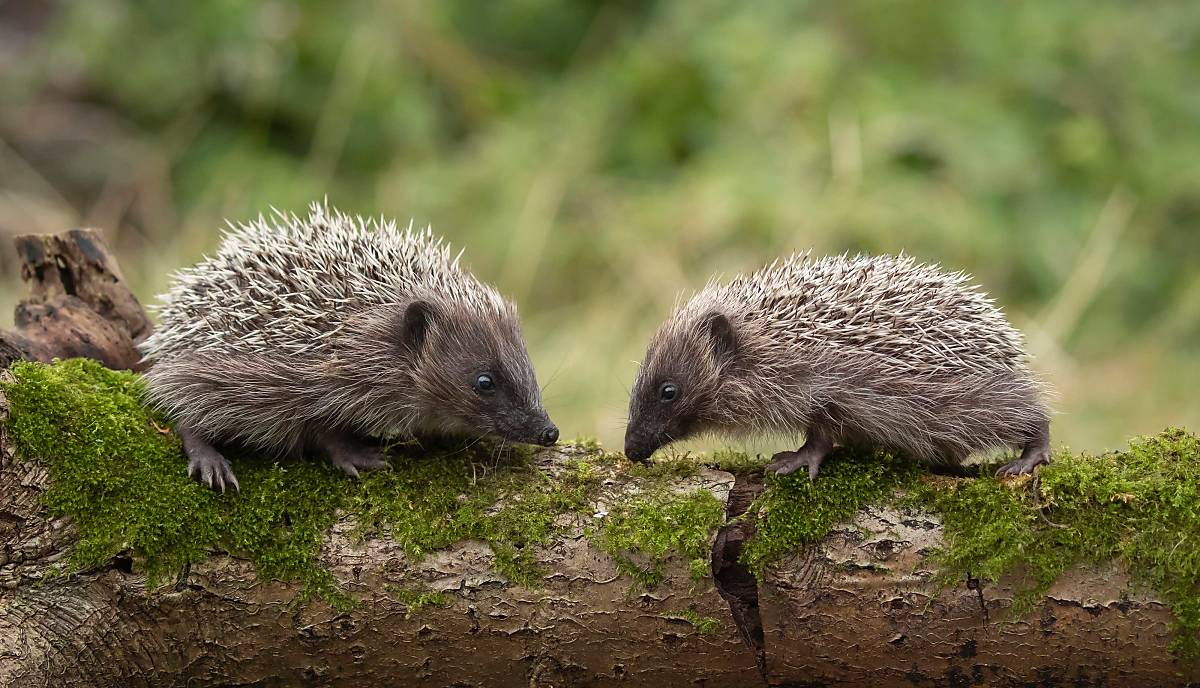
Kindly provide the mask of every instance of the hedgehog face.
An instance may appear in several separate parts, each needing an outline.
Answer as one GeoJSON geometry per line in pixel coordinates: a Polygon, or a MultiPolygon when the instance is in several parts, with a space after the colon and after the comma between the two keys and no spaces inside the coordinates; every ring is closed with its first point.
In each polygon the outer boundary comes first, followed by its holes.
{"type": "Polygon", "coordinates": [[[669,322],[653,339],[632,390],[624,453],[632,460],[645,461],[659,447],[712,429],[713,419],[717,417],[722,379],[737,354],[737,338],[729,318],[717,312],[710,312],[698,320],[688,323],[669,322]]]}
{"type": "Polygon", "coordinates": [[[472,436],[494,435],[515,442],[550,445],[557,441],[558,431],[542,407],[539,387],[519,327],[515,312],[478,312],[417,300],[405,309],[400,335],[403,345],[411,357],[413,390],[417,398],[414,406],[422,410],[421,426],[472,436]]]}

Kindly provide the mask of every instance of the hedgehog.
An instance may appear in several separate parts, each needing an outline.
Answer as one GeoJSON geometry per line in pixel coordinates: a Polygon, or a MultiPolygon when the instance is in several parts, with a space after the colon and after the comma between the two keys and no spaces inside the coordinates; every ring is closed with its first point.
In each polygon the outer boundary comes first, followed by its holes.
{"type": "Polygon", "coordinates": [[[214,489],[238,488],[237,478],[217,446],[231,443],[281,455],[313,451],[326,453],[335,466],[351,476],[386,465],[377,439],[426,435],[497,436],[511,442],[553,445],[559,432],[545,411],[515,306],[460,266],[459,259],[431,230],[397,229],[396,222],[348,216],[316,202],[306,218],[280,212],[243,224],[229,223],[216,255],[177,273],[157,309],[162,325],[139,347],[150,370],[144,375],[148,400],[173,419],[187,457],[189,474],[214,489]]]}
{"type": "Polygon", "coordinates": [[[673,313],[652,338],[631,392],[624,451],[630,459],[644,461],[662,445],[705,433],[733,436],[756,434],[805,438],[799,450],[775,453],[766,471],[783,476],[805,466],[814,481],[822,462],[836,445],[882,447],[935,467],[957,468],[971,454],[997,448],[1020,448],[1020,456],[999,468],[998,475],[1026,474],[1050,460],[1048,389],[1031,371],[1020,333],[964,272],[949,272],[906,256],[839,256],[814,259],[804,252],[723,284],[713,281],[673,313]]]}

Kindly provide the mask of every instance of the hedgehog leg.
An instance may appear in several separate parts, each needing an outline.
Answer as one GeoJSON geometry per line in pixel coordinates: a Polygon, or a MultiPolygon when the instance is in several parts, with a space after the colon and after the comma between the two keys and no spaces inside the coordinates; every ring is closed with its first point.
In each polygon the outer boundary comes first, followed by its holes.
{"type": "Polygon", "coordinates": [[[214,447],[185,426],[177,425],[176,432],[181,438],[185,454],[189,459],[188,474],[210,488],[224,492],[227,486],[240,491],[240,487],[228,461],[214,447]]]}
{"type": "Polygon", "coordinates": [[[1050,463],[1049,421],[1044,421],[1041,426],[1036,436],[1024,445],[1022,453],[1020,457],[1002,466],[997,472],[996,476],[1011,476],[1032,473],[1037,466],[1050,463]]]}
{"type": "Polygon", "coordinates": [[[802,466],[807,466],[810,480],[814,480],[818,474],[821,463],[833,448],[833,443],[828,434],[821,427],[814,426],[809,428],[805,444],[797,451],[780,452],[774,455],[765,470],[778,475],[787,475],[794,472],[802,466]]]}
{"type": "Polygon", "coordinates": [[[360,477],[360,471],[379,469],[389,466],[383,458],[383,453],[381,449],[370,445],[350,435],[342,433],[331,433],[320,440],[320,445],[329,455],[333,465],[352,477],[356,478],[360,477]]]}

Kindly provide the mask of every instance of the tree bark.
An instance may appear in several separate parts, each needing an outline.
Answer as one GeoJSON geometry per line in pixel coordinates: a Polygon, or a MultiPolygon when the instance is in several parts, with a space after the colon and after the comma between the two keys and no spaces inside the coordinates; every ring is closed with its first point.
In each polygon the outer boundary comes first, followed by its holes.
{"type": "MultiPolygon", "coordinates": [[[[327,535],[319,560],[343,589],[361,599],[361,607],[342,614],[317,601],[297,605],[298,586],[277,581],[258,582],[252,564],[220,551],[185,573],[176,584],[153,592],[119,561],[102,569],[38,585],[71,542],[70,524],[47,522],[35,498],[45,472],[6,456],[0,477],[6,495],[17,485],[17,498],[0,506],[0,541],[6,554],[0,576],[0,685],[24,686],[417,685],[605,685],[628,681],[681,686],[703,677],[711,685],[752,685],[760,680],[752,656],[728,622],[716,635],[702,636],[676,614],[689,607],[705,617],[725,617],[724,604],[708,580],[694,585],[683,562],[670,562],[663,583],[649,592],[634,591],[609,558],[592,548],[580,529],[539,552],[538,561],[548,573],[537,590],[512,586],[492,570],[492,551],[481,542],[464,542],[415,562],[385,536],[355,542],[353,519],[344,516],[327,535]],[[387,592],[390,585],[442,591],[451,603],[447,608],[424,607],[411,613],[387,592]]],[[[679,488],[708,488],[722,499],[733,481],[728,474],[706,470],[679,488]]],[[[541,455],[542,462],[562,461],[562,453],[550,449],[541,455]]]]}
{"type": "Polygon", "coordinates": [[[1014,599],[1014,580],[963,582],[951,590],[930,584],[937,570],[926,557],[943,544],[943,530],[935,516],[887,507],[863,509],[850,523],[836,529],[818,546],[797,554],[770,572],[760,587],[760,608],[764,623],[768,672],[774,681],[839,685],[1173,686],[1200,680],[1197,667],[1172,657],[1166,650],[1173,636],[1171,610],[1150,591],[1140,591],[1117,564],[1069,570],[1051,587],[1034,612],[1015,619],[1007,613],[1014,599]]]}
{"type": "Polygon", "coordinates": [[[75,229],[56,235],[20,235],[15,239],[23,279],[29,286],[31,294],[17,305],[14,330],[0,330],[0,368],[6,368],[13,360],[24,359],[48,362],[56,358],[84,357],[96,359],[110,368],[140,370],[140,357],[135,345],[151,333],[152,326],[139,301],[125,283],[115,259],[97,231],[89,229],[75,229]]]}
{"type": "MultiPolygon", "coordinates": [[[[727,505],[728,523],[714,535],[712,577],[695,583],[682,560],[668,559],[664,580],[648,592],[634,589],[578,525],[536,555],[546,574],[535,589],[513,585],[495,572],[489,547],[469,540],[414,561],[384,534],[355,539],[353,517],[344,514],[327,534],[318,560],[362,605],[342,614],[319,601],[298,603],[298,584],[258,580],[251,562],[217,551],[164,588],[150,591],[125,557],[68,578],[48,577],[74,542],[70,521],[49,518],[40,500],[50,476],[35,456],[17,459],[0,426],[0,686],[125,686],[316,685],[539,686],[641,684],[672,686],[831,685],[1181,686],[1200,679],[1195,665],[1180,662],[1165,650],[1172,636],[1171,611],[1151,592],[1129,594],[1128,576],[1117,566],[1073,570],[1056,583],[1033,613],[1015,620],[1004,613],[1014,597],[1011,580],[941,589],[927,556],[942,543],[943,531],[935,516],[888,507],[868,508],[824,539],[755,579],[738,561],[742,545],[754,535],[753,524],[735,519],[761,489],[760,478],[707,469],[676,483],[679,490],[706,489],[727,505]],[[451,604],[411,611],[387,592],[393,586],[443,591],[451,604]],[[723,621],[717,633],[703,636],[677,614],[686,609],[723,621]]],[[[71,333],[107,323],[118,334],[98,351],[119,366],[123,348],[149,332],[149,322],[115,301],[80,296],[82,259],[114,289],[124,289],[114,263],[85,250],[95,235],[67,235],[41,245],[65,247],[52,262],[28,260],[47,269],[31,272],[39,305],[55,302],[56,335],[36,341],[57,356],[72,350],[71,333]],[[62,285],[61,293],[37,295],[38,285],[62,285]],[[63,297],[82,303],[61,309],[63,297]]],[[[551,473],[582,448],[542,450],[537,459],[551,473]]],[[[600,502],[615,503],[631,488],[619,481],[601,488],[600,502]]],[[[42,358],[29,344],[21,355],[42,358]]],[[[0,418],[7,414],[7,402],[0,394],[0,418]]]]}

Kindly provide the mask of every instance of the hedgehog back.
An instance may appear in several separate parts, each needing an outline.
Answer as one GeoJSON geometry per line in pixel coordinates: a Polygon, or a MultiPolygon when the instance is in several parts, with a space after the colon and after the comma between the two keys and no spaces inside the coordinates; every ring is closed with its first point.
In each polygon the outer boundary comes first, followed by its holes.
{"type": "MultiPolygon", "coordinates": [[[[838,256],[811,260],[803,253],[726,284],[711,283],[678,311],[660,334],[662,342],[672,341],[672,334],[700,331],[696,326],[715,310],[737,322],[739,352],[754,365],[725,379],[718,389],[723,402],[710,420],[723,433],[789,434],[804,430],[820,419],[843,441],[862,441],[898,449],[930,463],[959,462],[968,454],[988,447],[1010,446],[1028,441],[1047,420],[1046,389],[1029,369],[1020,334],[993,303],[962,272],[947,273],[935,265],[920,264],[907,256],[838,256]]],[[[678,355],[669,345],[658,353],[667,361],[678,355]]]]}
{"type": "Polygon", "coordinates": [[[776,348],[836,353],[870,363],[874,371],[927,375],[935,373],[958,374],[1025,370],[1026,360],[1020,333],[1011,326],[992,300],[977,289],[963,272],[945,272],[935,265],[921,264],[908,256],[838,256],[811,260],[803,253],[723,285],[710,285],[697,301],[730,305],[746,324],[759,327],[776,348]]]}
{"type": "Polygon", "coordinates": [[[349,216],[315,203],[307,219],[276,212],[275,216],[228,228],[217,254],[177,273],[172,287],[161,297],[159,329],[141,346],[148,361],[195,353],[257,354],[266,357],[310,356],[318,359],[355,315],[373,307],[405,303],[417,295],[431,293],[502,314],[506,306],[497,292],[460,269],[448,246],[428,230],[399,230],[393,222],[349,216]]]}

